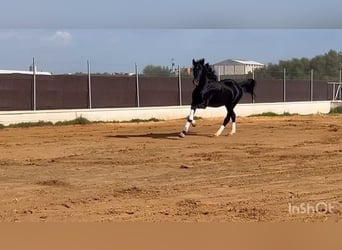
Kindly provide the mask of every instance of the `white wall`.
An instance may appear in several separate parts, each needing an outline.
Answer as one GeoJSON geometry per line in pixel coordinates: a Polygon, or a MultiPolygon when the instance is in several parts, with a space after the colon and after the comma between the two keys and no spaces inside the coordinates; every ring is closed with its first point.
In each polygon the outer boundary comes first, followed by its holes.
{"type": "Polygon", "coordinates": [[[342,107],[342,100],[334,100],[336,101],[332,101],[331,104],[331,109],[336,109],[334,108],[342,107]]]}
{"type": "MultiPolygon", "coordinates": [[[[60,110],[38,111],[5,111],[0,112],[0,124],[6,125],[25,122],[49,121],[54,122],[72,120],[81,116],[91,121],[128,121],[134,119],[147,119],[154,118],[166,120],[184,118],[189,115],[190,106],[171,106],[169,107],[130,108],[104,109],[93,109],[89,110],[85,109],[73,110],[60,110]]],[[[286,112],[290,113],[305,114],[329,113],[331,104],[331,101],[320,101],[316,102],[299,102],[275,103],[238,104],[235,110],[237,116],[247,116],[255,114],[260,114],[266,112],[273,112],[279,114],[286,112]]],[[[223,117],[227,114],[224,106],[219,108],[208,108],[204,110],[198,109],[195,115],[204,118],[223,117]]]]}

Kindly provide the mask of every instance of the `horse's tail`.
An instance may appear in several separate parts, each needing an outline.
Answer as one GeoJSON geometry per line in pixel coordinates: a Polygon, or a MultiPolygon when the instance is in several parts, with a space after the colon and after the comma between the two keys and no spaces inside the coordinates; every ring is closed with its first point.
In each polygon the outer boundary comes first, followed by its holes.
{"type": "Polygon", "coordinates": [[[250,94],[252,98],[252,102],[254,102],[256,94],[255,96],[255,94],[254,90],[256,85],[256,81],[253,79],[248,79],[242,82],[240,82],[240,85],[245,93],[249,93],[250,94]]]}

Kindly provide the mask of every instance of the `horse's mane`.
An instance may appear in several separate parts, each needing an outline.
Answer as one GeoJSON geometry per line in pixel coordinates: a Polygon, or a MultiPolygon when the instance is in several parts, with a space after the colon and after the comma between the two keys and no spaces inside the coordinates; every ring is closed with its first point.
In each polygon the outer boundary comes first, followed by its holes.
{"type": "Polygon", "coordinates": [[[210,80],[213,81],[217,81],[218,77],[216,75],[215,70],[208,64],[210,63],[204,63],[205,61],[205,59],[203,58],[201,59],[197,61],[196,62],[193,58],[193,64],[194,66],[199,64],[200,65],[204,67],[206,73],[206,77],[210,80]]]}
{"type": "Polygon", "coordinates": [[[214,69],[207,63],[205,65],[207,71],[207,75],[208,79],[212,80],[217,81],[217,77],[214,69]]]}

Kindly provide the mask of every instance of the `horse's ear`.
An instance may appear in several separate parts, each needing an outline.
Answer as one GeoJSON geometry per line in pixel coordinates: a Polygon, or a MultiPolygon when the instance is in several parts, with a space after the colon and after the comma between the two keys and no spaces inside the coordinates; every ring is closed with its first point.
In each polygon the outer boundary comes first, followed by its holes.
{"type": "Polygon", "coordinates": [[[195,63],[195,59],[192,60],[193,65],[195,65],[196,61],[195,63]]]}
{"type": "Polygon", "coordinates": [[[199,63],[203,65],[204,65],[205,59],[204,58],[200,60],[199,59],[199,63]]]}

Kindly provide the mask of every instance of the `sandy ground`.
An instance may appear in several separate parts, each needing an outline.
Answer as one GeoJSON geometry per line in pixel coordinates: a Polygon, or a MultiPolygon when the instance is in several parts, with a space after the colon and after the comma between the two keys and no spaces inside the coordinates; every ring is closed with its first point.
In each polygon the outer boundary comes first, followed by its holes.
{"type": "Polygon", "coordinates": [[[233,136],[228,135],[230,126],[221,137],[212,137],[221,124],[221,119],[197,120],[197,128],[191,128],[191,133],[184,139],[178,138],[178,133],[184,126],[184,120],[126,124],[104,123],[86,125],[21,128],[6,128],[0,130],[0,221],[18,222],[45,221],[61,222],[106,221],[217,221],[341,221],[342,214],[342,116],[315,116],[258,117],[238,118],[237,133],[233,136]]]}

